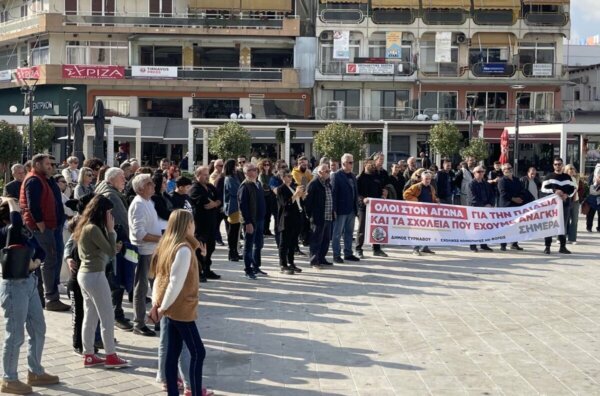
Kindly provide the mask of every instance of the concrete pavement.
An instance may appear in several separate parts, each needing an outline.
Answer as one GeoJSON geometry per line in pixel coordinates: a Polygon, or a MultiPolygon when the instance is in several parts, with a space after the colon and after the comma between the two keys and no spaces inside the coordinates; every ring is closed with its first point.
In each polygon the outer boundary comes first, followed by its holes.
{"type": "MultiPolygon", "coordinates": [[[[410,248],[388,247],[389,258],[368,258],[358,263],[336,264],[333,268],[315,270],[308,267],[306,258],[299,257],[297,262],[305,272],[292,276],[279,275],[273,239],[266,239],[263,267],[270,275],[253,282],[242,278],[242,263],[227,263],[227,248],[217,247],[214,268],[224,279],[201,285],[200,332],[207,348],[204,370],[205,384],[219,395],[465,395],[600,394],[600,273],[598,245],[600,233],[588,233],[582,230],[578,245],[568,245],[574,255],[558,255],[555,243],[552,256],[542,255],[543,241],[523,243],[524,252],[500,252],[496,245],[492,253],[471,253],[467,248],[434,248],[436,255],[412,256],[410,248]]],[[[146,338],[117,330],[118,352],[132,361],[134,367],[117,371],[82,368],[82,358],[72,353],[70,313],[46,313],[48,332],[43,361],[48,371],[61,376],[61,384],[48,389],[36,388],[42,395],[165,395],[154,380],[158,338],[146,338]]],[[[23,347],[20,362],[21,379],[26,377],[26,355],[23,347]]],[[[132,305],[125,303],[130,318],[132,305]]]]}

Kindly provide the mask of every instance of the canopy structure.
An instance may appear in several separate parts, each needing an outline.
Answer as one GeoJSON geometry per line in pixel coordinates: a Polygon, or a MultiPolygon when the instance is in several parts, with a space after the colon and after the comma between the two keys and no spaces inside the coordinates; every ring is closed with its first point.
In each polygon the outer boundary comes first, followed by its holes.
{"type": "Polygon", "coordinates": [[[473,46],[477,48],[480,44],[483,47],[494,46],[505,47],[509,47],[517,42],[517,40],[513,33],[475,33],[471,41],[473,46]]]}
{"type": "MultiPolygon", "coordinates": [[[[567,157],[567,138],[571,135],[579,135],[580,143],[580,147],[584,147],[585,136],[600,135],[600,126],[593,124],[586,124],[568,123],[566,124],[544,124],[519,127],[519,136],[524,135],[558,135],[560,139],[560,157],[566,161],[567,157]]],[[[580,153],[580,173],[583,174],[585,170],[585,152],[581,148],[580,153]]],[[[515,127],[505,127],[504,131],[513,136],[515,135],[515,127]]]]}
{"type": "Polygon", "coordinates": [[[433,8],[440,9],[461,9],[470,10],[471,6],[470,1],[454,0],[423,0],[422,5],[424,9],[429,9],[433,8]]]}
{"type": "Polygon", "coordinates": [[[292,0],[241,0],[241,10],[262,11],[269,11],[292,12],[292,0]]]}
{"type": "Polygon", "coordinates": [[[570,4],[570,0],[523,0],[524,5],[525,4],[544,5],[566,5],[570,4]]]}
{"type": "Polygon", "coordinates": [[[219,10],[240,9],[241,0],[190,0],[189,5],[190,8],[196,9],[219,10]]]}
{"type": "Polygon", "coordinates": [[[374,9],[419,9],[419,0],[371,0],[371,7],[374,9]]]}
{"type": "Polygon", "coordinates": [[[515,9],[520,8],[521,4],[520,5],[520,0],[474,0],[474,9],[515,9]]]}

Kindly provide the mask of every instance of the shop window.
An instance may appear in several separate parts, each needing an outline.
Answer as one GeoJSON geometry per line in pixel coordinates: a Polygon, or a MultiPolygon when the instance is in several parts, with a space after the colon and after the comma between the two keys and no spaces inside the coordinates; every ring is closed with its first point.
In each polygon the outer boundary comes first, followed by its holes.
{"type": "Polygon", "coordinates": [[[294,51],[293,48],[251,48],[251,63],[252,67],[265,68],[286,68],[293,67],[293,55],[294,51]]]}
{"type": "Polygon", "coordinates": [[[183,118],[182,99],[150,98],[139,98],[139,117],[160,117],[183,118]]]}
{"type": "Polygon", "coordinates": [[[140,50],[140,65],[145,66],[182,66],[182,46],[142,46],[140,50]]]}
{"type": "Polygon", "coordinates": [[[239,48],[229,47],[194,47],[194,67],[233,67],[238,68],[240,65],[240,53],[239,48]]]}

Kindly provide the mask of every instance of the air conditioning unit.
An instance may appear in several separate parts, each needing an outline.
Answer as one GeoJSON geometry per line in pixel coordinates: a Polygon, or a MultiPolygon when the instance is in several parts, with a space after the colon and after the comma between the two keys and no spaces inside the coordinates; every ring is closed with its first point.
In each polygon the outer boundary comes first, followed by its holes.
{"type": "Polygon", "coordinates": [[[333,33],[330,31],[324,31],[320,34],[319,39],[322,41],[332,41],[333,39],[333,33]]]}
{"type": "Polygon", "coordinates": [[[328,101],[327,106],[327,119],[332,120],[342,120],[344,117],[344,101],[328,101]]]}
{"type": "Polygon", "coordinates": [[[468,39],[467,39],[466,35],[462,33],[458,33],[457,35],[456,33],[455,42],[457,44],[466,44],[468,39]]]}

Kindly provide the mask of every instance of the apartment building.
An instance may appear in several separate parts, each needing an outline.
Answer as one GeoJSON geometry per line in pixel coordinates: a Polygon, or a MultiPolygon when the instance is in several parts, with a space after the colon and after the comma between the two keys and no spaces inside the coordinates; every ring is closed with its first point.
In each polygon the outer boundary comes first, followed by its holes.
{"type": "MultiPolygon", "coordinates": [[[[108,114],[142,120],[143,157],[149,164],[166,155],[176,160],[185,155],[187,140],[187,118],[230,118],[232,114],[262,118],[308,118],[315,107],[311,101],[314,69],[296,65],[303,57],[296,54],[302,25],[295,8],[295,0],[1,0],[0,5],[0,114],[7,114],[10,107],[25,108],[20,88],[24,83],[35,84],[34,115],[67,115],[67,98],[72,105],[77,100],[89,116],[97,99],[102,99],[108,114]]],[[[126,132],[117,133],[117,140],[134,142],[126,132]]],[[[194,152],[203,153],[199,147],[194,152]]]]}
{"type": "MultiPolygon", "coordinates": [[[[514,125],[517,115],[521,124],[570,122],[570,111],[562,111],[561,88],[568,82],[567,69],[563,64],[563,39],[570,37],[569,0],[320,0],[316,28],[319,50],[319,59],[315,77],[315,116],[322,119],[399,120],[480,120],[485,122],[484,136],[492,145],[495,155],[500,156],[499,137],[505,126],[514,125]]],[[[521,136],[520,161],[523,167],[531,164],[548,167],[557,148],[552,138],[521,136]]],[[[388,145],[391,157],[414,155],[421,151],[427,151],[427,134],[418,133],[407,123],[406,131],[390,134],[388,145]]],[[[578,142],[572,140],[570,152],[578,152],[578,142]]]]}

